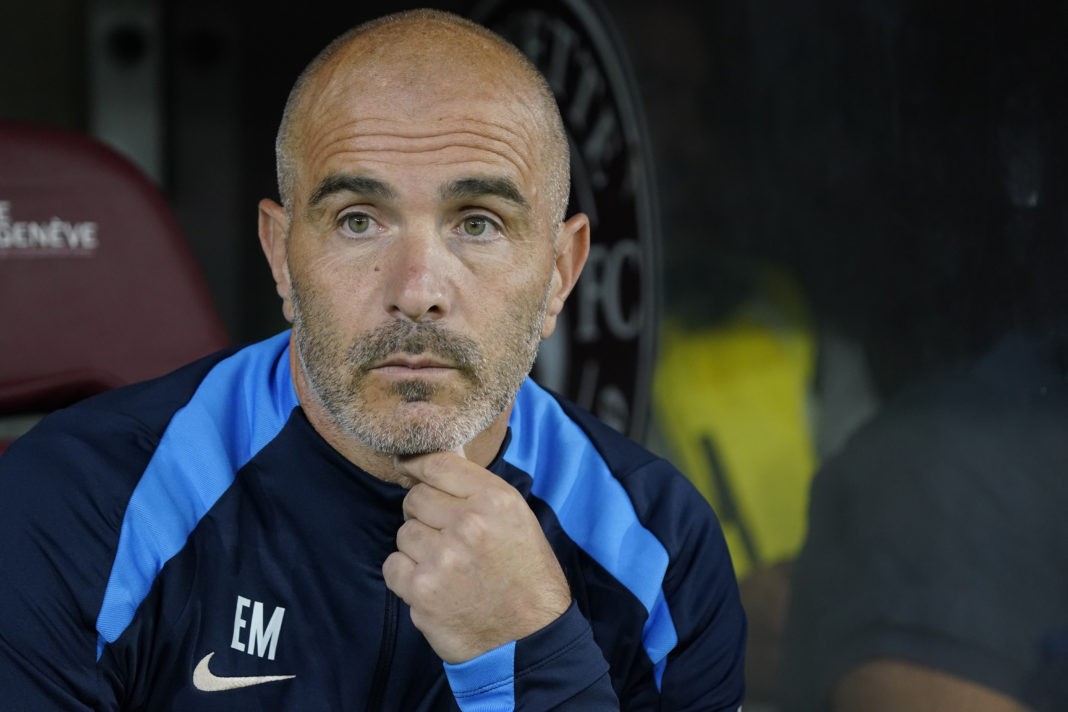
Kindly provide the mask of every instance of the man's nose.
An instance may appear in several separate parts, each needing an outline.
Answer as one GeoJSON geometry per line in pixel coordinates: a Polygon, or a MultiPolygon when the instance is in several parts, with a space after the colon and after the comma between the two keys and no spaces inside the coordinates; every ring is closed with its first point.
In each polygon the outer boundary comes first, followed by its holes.
{"type": "Polygon", "coordinates": [[[448,314],[451,299],[452,283],[451,272],[455,258],[442,238],[430,229],[409,230],[392,246],[384,293],[386,311],[395,317],[415,321],[437,320],[448,314]]]}

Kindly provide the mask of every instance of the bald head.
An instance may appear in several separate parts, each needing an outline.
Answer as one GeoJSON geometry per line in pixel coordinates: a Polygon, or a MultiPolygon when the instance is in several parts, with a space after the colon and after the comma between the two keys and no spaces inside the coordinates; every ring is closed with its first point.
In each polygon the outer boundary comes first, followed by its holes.
{"type": "Polygon", "coordinates": [[[277,173],[280,195],[288,213],[291,209],[308,132],[317,130],[312,117],[321,107],[356,103],[368,87],[401,87],[414,97],[435,97],[449,86],[482,88],[523,115],[538,155],[524,157],[539,164],[553,220],[563,220],[569,192],[569,165],[568,144],[559,110],[549,85],[533,64],[513,45],[486,28],[461,17],[439,10],[414,10],[386,16],[355,27],[331,42],[302,72],[288,97],[276,142],[277,173]]]}

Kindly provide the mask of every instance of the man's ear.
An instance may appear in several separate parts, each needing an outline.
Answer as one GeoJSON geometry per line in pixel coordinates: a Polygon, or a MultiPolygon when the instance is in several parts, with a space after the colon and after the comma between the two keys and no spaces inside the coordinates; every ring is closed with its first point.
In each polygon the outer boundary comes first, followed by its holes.
{"type": "Polygon", "coordinates": [[[258,230],[260,243],[271,269],[278,295],[282,298],[284,316],[288,322],[293,322],[292,288],[287,259],[287,241],[289,222],[285,209],[273,200],[264,199],[259,202],[258,230]]]}
{"type": "Polygon", "coordinates": [[[541,335],[543,339],[547,338],[555,331],[558,315],[562,310],[568,296],[574,287],[585,264],[590,251],[590,227],[588,217],[582,213],[578,213],[560,225],[556,240],[554,269],[546,316],[541,335]]]}

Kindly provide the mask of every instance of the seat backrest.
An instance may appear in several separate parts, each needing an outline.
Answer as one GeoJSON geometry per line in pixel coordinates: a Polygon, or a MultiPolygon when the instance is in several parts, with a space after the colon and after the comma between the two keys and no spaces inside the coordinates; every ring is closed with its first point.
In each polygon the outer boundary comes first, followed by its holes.
{"type": "Polygon", "coordinates": [[[0,122],[0,415],[47,412],[94,393],[161,374],[229,343],[226,332],[209,296],[203,277],[170,209],[158,190],[132,163],[102,144],[82,134],[22,124],[0,122]]]}

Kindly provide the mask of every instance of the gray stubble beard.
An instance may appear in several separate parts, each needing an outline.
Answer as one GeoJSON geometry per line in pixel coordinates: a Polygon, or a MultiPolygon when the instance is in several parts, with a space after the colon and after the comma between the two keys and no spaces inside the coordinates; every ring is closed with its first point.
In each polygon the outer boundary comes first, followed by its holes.
{"type": "Polygon", "coordinates": [[[517,348],[507,348],[497,364],[489,364],[475,340],[450,333],[434,322],[393,321],[364,334],[344,350],[333,333],[307,326],[311,306],[311,323],[330,324],[329,314],[306,302],[295,282],[292,289],[293,321],[298,360],[317,399],[339,427],[367,447],[378,452],[403,456],[458,449],[486,429],[512,402],[534,363],[548,306],[551,282],[531,318],[525,304],[514,305],[506,314],[507,325],[494,335],[505,343],[517,343],[517,348]],[[366,381],[371,365],[399,352],[414,354],[429,353],[453,365],[472,388],[459,403],[435,414],[400,414],[401,409],[418,409],[421,402],[428,408],[440,408],[430,403],[440,388],[426,381],[414,379],[394,384],[393,391],[402,403],[386,418],[374,412],[368,401],[366,381]]]}

